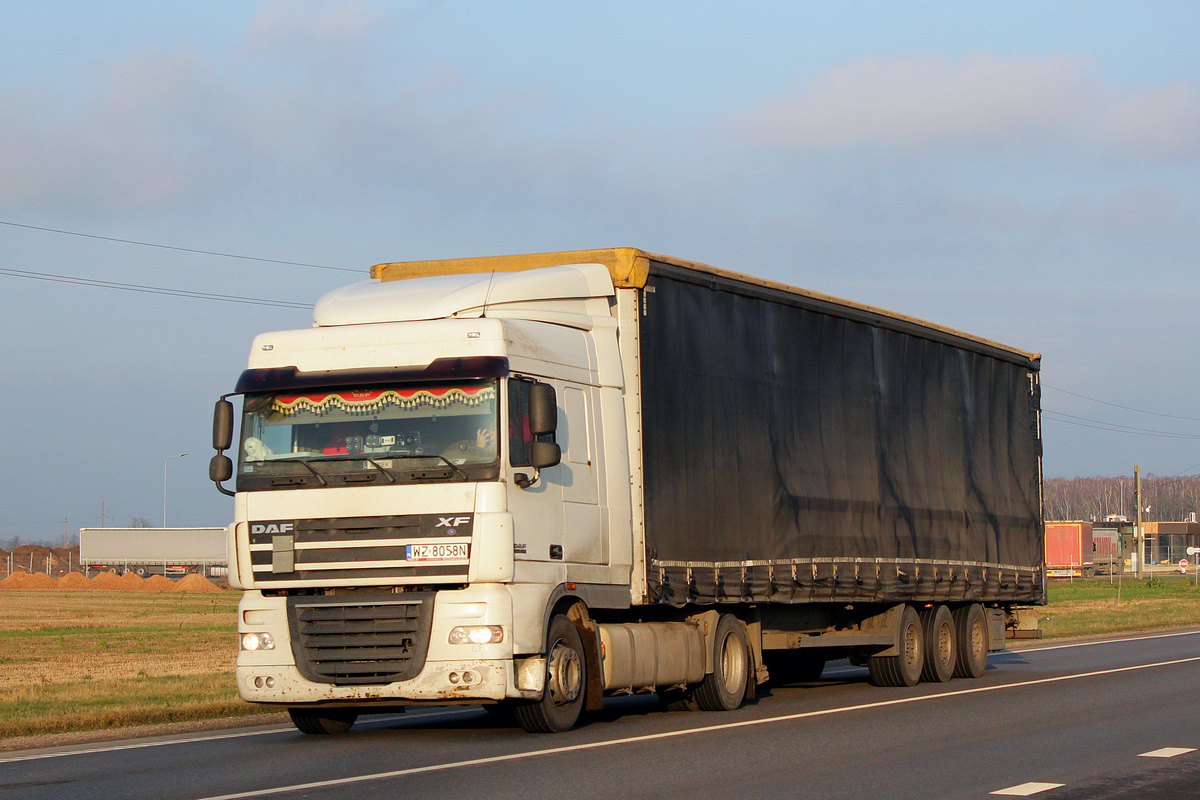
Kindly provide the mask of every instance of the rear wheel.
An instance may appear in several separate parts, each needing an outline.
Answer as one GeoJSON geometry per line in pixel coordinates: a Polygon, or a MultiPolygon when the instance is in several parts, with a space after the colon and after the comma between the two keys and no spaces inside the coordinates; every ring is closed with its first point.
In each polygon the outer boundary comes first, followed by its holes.
{"type": "Polygon", "coordinates": [[[953,675],[956,664],[956,631],[951,613],[946,606],[940,605],[935,607],[922,609],[920,616],[924,633],[924,644],[925,654],[921,680],[929,682],[945,682],[950,680],[953,675]]]}
{"type": "Polygon", "coordinates": [[[960,678],[968,677],[975,678],[981,677],[986,670],[989,645],[989,635],[986,617],[983,609],[978,603],[956,608],[952,613],[956,634],[957,656],[953,676],[960,678]]]}
{"type": "Polygon", "coordinates": [[[519,702],[513,708],[514,716],[523,729],[531,733],[555,733],[571,729],[578,721],[583,709],[586,691],[586,656],[578,630],[566,616],[556,615],[551,621],[548,633],[546,655],[547,671],[541,700],[519,702]]]}
{"type": "Polygon", "coordinates": [[[716,627],[714,644],[713,671],[705,677],[696,689],[693,696],[698,707],[706,711],[730,711],[739,708],[745,697],[750,671],[750,659],[746,637],[742,624],[736,617],[727,614],[721,616],[716,627]]]}
{"type": "Polygon", "coordinates": [[[898,654],[887,656],[873,656],[868,659],[869,680],[873,685],[888,687],[913,686],[919,682],[924,664],[924,636],[920,618],[915,610],[910,606],[906,606],[903,612],[896,644],[898,654]]]}
{"type": "Polygon", "coordinates": [[[357,719],[358,714],[352,711],[337,709],[313,709],[289,708],[288,712],[295,727],[303,733],[317,735],[340,734],[347,732],[357,719]]]}

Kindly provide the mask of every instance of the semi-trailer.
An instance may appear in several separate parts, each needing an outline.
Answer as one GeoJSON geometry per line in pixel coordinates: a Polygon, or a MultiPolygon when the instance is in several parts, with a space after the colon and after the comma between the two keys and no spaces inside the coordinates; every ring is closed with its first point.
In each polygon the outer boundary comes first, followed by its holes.
{"type": "Polygon", "coordinates": [[[1007,637],[1032,635],[1021,609],[1045,603],[1039,355],[897,313],[674,257],[619,248],[375,265],[370,279],[333,291],[316,303],[312,328],[259,334],[235,389],[216,403],[211,479],[235,500],[228,535],[231,585],[241,590],[237,687],[246,701],[287,708],[298,729],[310,733],[345,732],[360,714],[419,704],[481,704],[508,712],[529,732],[562,732],[613,694],[657,692],[673,707],[734,710],[766,680],[811,680],[831,657],[866,666],[871,683],[890,687],[980,675],[1007,637]],[[235,445],[235,396],[242,397],[235,463],[225,452],[235,445]]]}
{"type": "Polygon", "coordinates": [[[88,577],[103,571],[132,572],[144,577],[155,575],[180,576],[193,572],[211,576],[225,575],[228,556],[226,551],[227,529],[219,527],[191,528],[88,528],[80,528],[80,565],[88,577]]]}
{"type": "Polygon", "coordinates": [[[1046,521],[1045,527],[1047,577],[1075,577],[1090,578],[1096,574],[1096,548],[1093,538],[1093,524],[1086,521],[1046,521]]]}

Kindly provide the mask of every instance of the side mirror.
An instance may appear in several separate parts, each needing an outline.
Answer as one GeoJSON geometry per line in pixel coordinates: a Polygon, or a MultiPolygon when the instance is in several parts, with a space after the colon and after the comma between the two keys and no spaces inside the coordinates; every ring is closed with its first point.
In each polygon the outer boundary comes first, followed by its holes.
{"type": "Polygon", "coordinates": [[[215,483],[218,490],[229,496],[234,496],[235,493],[222,486],[222,482],[230,479],[233,475],[233,465],[232,461],[229,457],[222,454],[217,454],[211,459],[209,467],[209,477],[215,483]]]}
{"type": "Polygon", "coordinates": [[[558,465],[561,460],[561,447],[555,442],[533,441],[530,446],[530,459],[534,468],[543,469],[558,465]]]}
{"type": "Polygon", "coordinates": [[[209,467],[209,479],[218,484],[233,477],[233,464],[231,459],[227,456],[218,454],[211,459],[209,467]]]}
{"type": "Polygon", "coordinates": [[[545,435],[554,433],[557,427],[557,407],[555,391],[553,385],[539,382],[533,384],[530,388],[530,431],[534,436],[545,435]]]}
{"type": "Polygon", "coordinates": [[[213,432],[213,448],[219,452],[229,449],[232,445],[234,416],[233,403],[223,398],[217,401],[214,411],[213,432]]]}

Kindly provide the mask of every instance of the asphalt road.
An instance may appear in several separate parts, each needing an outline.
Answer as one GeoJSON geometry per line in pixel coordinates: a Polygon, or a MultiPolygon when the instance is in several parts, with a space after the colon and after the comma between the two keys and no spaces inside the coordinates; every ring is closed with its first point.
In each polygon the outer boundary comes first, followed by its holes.
{"type": "Polygon", "coordinates": [[[732,714],[665,712],[649,697],[614,698],[582,727],[564,735],[538,736],[502,726],[477,707],[427,709],[386,717],[365,717],[347,736],[306,736],[289,728],[239,729],[4,754],[0,759],[0,798],[96,800],[208,800],[256,797],[345,799],[396,798],[506,798],[567,800],[649,798],[738,798],[927,800],[1027,796],[1058,800],[1159,800],[1200,797],[1200,704],[1200,630],[1100,642],[1047,645],[995,654],[985,677],[902,689],[869,687],[865,670],[832,664],[817,683],[775,689],[732,714]]]}

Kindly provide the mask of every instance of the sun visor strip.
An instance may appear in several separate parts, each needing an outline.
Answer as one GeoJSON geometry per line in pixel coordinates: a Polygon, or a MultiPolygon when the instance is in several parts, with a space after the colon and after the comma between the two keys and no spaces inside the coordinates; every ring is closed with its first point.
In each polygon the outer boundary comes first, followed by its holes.
{"type": "Polygon", "coordinates": [[[244,370],[237,383],[234,394],[248,394],[287,390],[299,390],[338,386],[393,384],[400,383],[506,377],[509,373],[508,359],[503,357],[482,356],[437,359],[424,368],[380,368],[302,372],[293,366],[244,370]]]}

